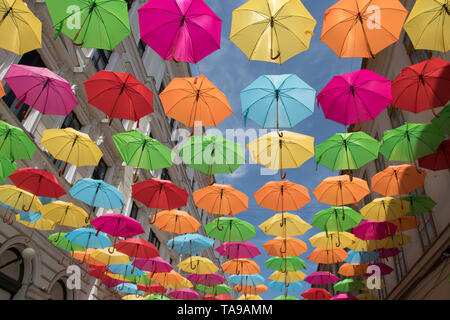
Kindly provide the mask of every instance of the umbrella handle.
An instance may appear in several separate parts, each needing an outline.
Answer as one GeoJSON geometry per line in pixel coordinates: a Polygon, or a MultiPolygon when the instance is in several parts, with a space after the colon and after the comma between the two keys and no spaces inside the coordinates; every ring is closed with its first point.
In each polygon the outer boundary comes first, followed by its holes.
{"type": "Polygon", "coordinates": [[[440,114],[436,113],[435,108],[433,108],[431,109],[433,114],[436,118],[440,118],[441,117],[440,114]]]}
{"type": "Polygon", "coordinates": [[[278,53],[274,58],[273,54],[273,50],[271,47],[271,54],[270,58],[273,60],[275,60],[279,58],[281,54],[281,53],[279,50],[278,53]]]}
{"type": "Polygon", "coordinates": [[[191,256],[190,262],[190,266],[192,270],[195,270],[198,266],[198,262],[197,260],[197,265],[194,264],[193,266],[192,262],[192,258],[191,256]]]}
{"type": "Polygon", "coordinates": [[[151,220],[149,216],[148,223],[152,225],[156,222],[156,217],[157,213],[156,213],[152,216],[151,220]]]}
{"type": "Polygon", "coordinates": [[[115,252],[115,248],[114,247],[110,248],[112,247],[108,248],[108,252],[111,254],[113,254],[115,252]],[[113,251],[110,250],[111,248],[112,250],[113,251]]]}
{"type": "Polygon", "coordinates": [[[224,229],[224,227],[223,226],[219,226],[220,215],[219,218],[217,220],[217,228],[219,231],[223,231],[224,229]]]}
{"type": "Polygon", "coordinates": [[[280,170],[280,177],[282,180],[286,178],[286,174],[288,173],[284,172],[283,171],[282,167],[280,170]]]}

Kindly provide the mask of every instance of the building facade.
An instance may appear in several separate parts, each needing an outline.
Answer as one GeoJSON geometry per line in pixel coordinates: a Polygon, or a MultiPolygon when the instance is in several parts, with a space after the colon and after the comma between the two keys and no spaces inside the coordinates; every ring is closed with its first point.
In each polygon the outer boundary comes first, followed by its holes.
{"type": "MultiPolygon", "coordinates": [[[[172,236],[148,224],[148,218],[152,211],[131,198],[134,168],[128,167],[123,162],[114,144],[111,136],[116,133],[135,129],[158,140],[171,149],[185,140],[190,129],[165,115],[158,95],[174,77],[191,77],[189,64],[165,61],[149,47],[140,40],[138,16],[137,10],[147,1],[139,0],[127,0],[132,33],[111,51],[76,47],[70,39],[61,34],[57,40],[53,39],[54,29],[45,2],[36,0],[25,0],[30,9],[42,21],[42,48],[19,56],[0,48],[0,78],[7,94],[0,101],[0,119],[23,129],[37,146],[37,150],[31,160],[17,160],[18,168],[29,167],[44,169],[54,174],[67,192],[78,179],[87,178],[101,179],[119,189],[124,194],[125,206],[122,213],[132,217],[141,223],[145,231],[140,237],[153,243],[159,250],[160,256],[175,266],[184,258],[165,245],[172,236]],[[139,129],[133,121],[115,119],[110,126],[105,115],[93,106],[88,105],[83,83],[100,70],[108,70],[133,74],[137,79],[151,89],[154,95],[154,113],[141,119],[139,129]],[[66,117],[62,116],[42,115],[34,109],[26,116],[29,106],[20,103],[3,80],[11,64],[23,64],[48,68],[68,80],[80,104],[66,117]],[[39,144],[43,130],[70,127],[88,134],[97,144],[104,154],[97,167],[76,167],[69,164],[61,176],[57,175],[63,164],[55,159],[39,144]]],[[[0,299],[112,299],[117,298],[112,291],[101,285],[100,281],[87,275],[85,267],[74,261],[65,253],[48,242],[47,236],[60,230],[35,232],[29,242],[31,230],[15,221],[11,226],[0,222],[0,299]],[[71,290],[66,287],[67,267],[76,263],[82,270],[82,284],[80,290],[71,290]],[[26,248],[33,248],[35,253],[30,259],[24,259],[21,252],[26,248]]],[[[139,169],[139,180],[142,181],[153,177],[170,180],[189,193],[188,205],[182,208],[204,225],[214,218],[196,207],[193,201],[192,192],[209,184],[207,176],[180,163],[167,169],[152,171],[139,169]]],[[[217,264],[223,262],[214,249],[209,249],[203,254],[217,264]]],[[[88,211],[87,205],[66,195],[59,200],[72,202],[88,211]]],[[[107,212],[101,208],[94,213],[99,216],[107,212]]],[[[198,232],[206,234],[202,226],[198,232]]],[[[4,214],[5,209],[0,209],[0,215],[4,214]]],[[[13,184],[7,179],[4,184],[13,184]]],[[[112,210],[117,214],[121,210],[112,210]]]]}

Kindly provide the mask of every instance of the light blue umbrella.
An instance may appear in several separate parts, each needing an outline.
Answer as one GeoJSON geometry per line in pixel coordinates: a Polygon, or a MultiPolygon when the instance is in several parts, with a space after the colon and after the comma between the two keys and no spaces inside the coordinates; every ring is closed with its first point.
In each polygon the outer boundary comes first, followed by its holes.
{"type": "Polygon", "coordinates": [[[292,294],[295,292],[301,291],[303,289],[303,285],[299,282],[294,282],[286,284],[289,285],[286,287],[284,282],[277,282],[273,281],[268,284],[268,288],[274,290],[282,292],[285,292],[285,295],[292,294]]]}
{"type": "Polygon", "coordinates": [[[22,221],[26,221],[30,223],[33,223],[37,221],[42,218],[42,214],[39,212],[33,212],[30,211],[26,212],[19,212],[20,218],[22,221]]]}
{"type": "Polygon", "coordinates": [[[228,282],[238,285],[255,286],[259,285],[264,284],[265,281],[263,277],[257,274],[253,274],[255,275],[234,275],[230,276],[227,278],[228,282]]]}
{"type": "Polygon", "coordinates": [[[294,74],[285,74],[283,75],[263,75],[258,78],[240,93],[242,108],[242,112],[245,122],[247,118],[251,119],[264,128],[291,128],[306,118],[313,115],[316,96],[316,91],[306,83],[294,74]]]}
{"type": "Polygon", "coordinates": [[[209,238],[199,234],[185,234],[176,237],[168,241],[167,246],[173,248],[177,253],[182,254],[196,255],[201,253],[204,250],[213,246],[214,244],[214,239],[209,238]],[[173,242],[175,244],[172,246],[173,242]]]}
{"type": "Polygon", "coordinates": [[[362,251],[360,252],[349,250],[351,251],[347,251],[349,256],[343,261],[352,264],[365,264],[371,262],[373,262],[377,260],[379,256],[379,254],[375,252],[366,252],[362,251]]]}
{"type": "Polygon", "coordinates": [[[72,231],[68,233],[64,236],[71,242],[79,245],[86,248],[92,248],[96,249],[101,248],[101,249],[112,246],[111,242],[105,233],[89,228],[80,228],[72,231]]]}
{"type": "Polygon", "coordinates": [[[131,263],[126,263],[128,264],[120,264],[112,265],[108,266],[108,268],[112,273],[119,274],[126,276],[141,276],[145,274],[144,272],[134,267],[131,263]]]}
{"type": "Polygon", "coordinates": [[[113,286],[113,290],[124,293],[131,294],[139,295],[143,295],[145,293],[142,291],[138,291],[137,285],[136,284],[128,283],[122,283],[124,284],[120,284],[114,287],[113,286]]]}

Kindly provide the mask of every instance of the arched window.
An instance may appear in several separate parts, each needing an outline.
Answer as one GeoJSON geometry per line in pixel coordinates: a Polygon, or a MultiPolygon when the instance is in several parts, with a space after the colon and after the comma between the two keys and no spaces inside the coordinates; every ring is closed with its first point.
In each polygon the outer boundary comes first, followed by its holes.
{"type": "Polygon", "coordinates": [[[67,291],[66,286],[64,280],[61,279],[56,281],[51,289],[49,294],[50,296],[50,300],[67,300],[67,291]]]}
{"type": "Polygon", "coordinates": [[[22,285],[24,273],[24,262],[21,253],[18,249],[14,248],[10,248],[3,252],[0,256],[0,300],[4,300],[13,299],[14,295],[19,291],[22,285]]]}

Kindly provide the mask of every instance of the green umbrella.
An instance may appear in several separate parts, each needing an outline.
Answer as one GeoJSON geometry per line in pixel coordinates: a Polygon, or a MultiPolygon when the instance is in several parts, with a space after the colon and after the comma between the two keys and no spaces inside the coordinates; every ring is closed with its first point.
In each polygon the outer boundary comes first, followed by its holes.
{"type": "MultiPolygon", "coordinates": [[[[75,251],[86,251],[86,248],[84,247],[71,242],[65,237],[66,233],[62,232],[54,233],[49,236],[48,239],[49,242],[56,247],[60,248],[66,251],[68,251],[72,253],[75,251]]],[[[59,262],[62,266],[64,258],[64,256],[61,261],[59,262]]]]}
{"type": "Polygon", "coordinates": [[[319,145],[315,149],[315,157],[316,165],[321,164],[332,170],[351,170],[360,168],[369,162],[377,158],[380,146],[380,142],[363,132],[350,133],[336,134],[319,145]]]}
{"type": "Polygon", "coordinates": [[[207,286],[199,284],[196,287],[197,290],[202,292],[205,294],[211,294],[214,296],[216,296],[222,294],[226,294],[230,292],[232,290],[231,289],[228,285],[224,284],[220,284],[215,286],[207,286]]]}
{"type": "Polygon", "coordinates": [[[147,285],[153,284],[157,283],[153,281],[148,278],[147,275],[148,273],[143,274],[145,275],[137,276],[125,276],[125,279],[129,281],[134,284],[140,284],[147,285]]]}
{"type": "Polygon", "coordinates": [[[364,283],[358,280],[352,279],[344,279],[334,284],[334,290],[342,292],[345,292],[358,291],[366,287],[364,283]]]}
{"type": "Polygon", "coordinates": [[[183,146],[180,150],[180,153],[186,165],[203,173],[209,175],[210,179],[213,174],[233,173],[240,166],[245,163],[245,159],[242,147],[238,144],[219,136],[192,136],[183,146]]]}
{"type": "Polygon", "coordinates": [[[409,195],[401,198],[401,199],[409,202],[410,204],[410,211],[406,215],[410,216],[414,216],[429,212],[431,212],[434,207],[436,203],[433,199],[428,196],[424,195],[409,195]]]}
{"type": "Polygon", "coordinates": [[[433,125],[437,127],[443,134],[450,134],[450,104],[440,111],[439,116],[440,117],[436,117],[431,121],[433,125]]]}
{"type": "Polygon", "coordinates": [[[143,300],[172,300],[172,299],[166,296],[162,295],[151,295],[147,297],[143,300]]]}
{"type": "Polygon", "coordinates": [[[45,0],[54,26],[56,30],[55,40],[61,32],[68,36],[73,42],[76,45],[88,48],[93,48],[111,50],[131,33],[129,21],[127,2],[120,0],[45,0]]]}
{"type": "Polygon", "coordinates": [[[4,183],[4,182],[8,176],[15,172],[17,169],[17,165],[14,160],[12,160],[8,158],[0,158],[0,183],[4,183]]]}
{"type": "Polygon", "coordinates": [[[220,219],[216,219],[204,226],[206,231],[207,235],[218,240],[232,242],[230,241],[243,242],[257,235],[254,226],[247,222],[234,217],[224,217],[220,219]]]}
{"type": "Polygon", "coordinates": [[[156,170],[170,167],[172,166],[175,155],[172,151],[157,140],[144,135],[137,131],[133,130],[133,131],[124,132],[112,135],[113,140],[122,158],[128,166],[136,167],[134,178],[135,183],[137,179],[138,168],[144,168],[150,170],[156,170]]]}
{"type": "Polygon", "coordinates": [[[388,161],[403,161],[414,162],[417,168],[416,160],[427,155],[434,153],[440,144],[445,138],[443,134],[433,124],[411,123],[407,123],[399,127],[384,132],[380,152],[385,156],[388,161]]]}
{"type": "Polygon", "coordinates": [[[312,225],[321,230],[326,232],[328,238],[328,231],[338,231],[338,239],[339,237],[339,232],[347,230],[358,226],[362,219],[362,215],[356,211],[347,206],[339,207],[334,207],[334,206],[327,209],[321,211],[315,214],[313,218],[312,225]]]}
{"type": "Polygon", "coordinates": [[[287,295],[288,296],[282,295],[279,296],[273,299],[276,300],[300,300],[300,299],[293,296],[287,295]]]}
{"type": "Polygon", "coordinates": [[[37,148],[34,143],[30,140],[25,132],[21,129],[10,125],[4,121],[0,120],[0,158],[7,158],[12,160],[21,159],[31,159],[33,155],[37,148]]]}
{"type": "Polygon", "coordinates": [[[304,261],[300,258],[295,256],[288,256],[284,258],[280,257],[273,257],[269,259],[265,262],[267,268],[275,270],[282,272],[285,272],[296,271],[300,269],[305,269],[306,265],[304,261]]]}

